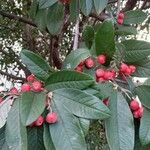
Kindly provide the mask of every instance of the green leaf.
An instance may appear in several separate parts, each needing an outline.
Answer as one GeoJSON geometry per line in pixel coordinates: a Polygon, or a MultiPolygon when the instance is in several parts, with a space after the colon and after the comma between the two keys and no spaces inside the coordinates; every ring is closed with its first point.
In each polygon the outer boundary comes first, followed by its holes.
{"type": "Polygon", "coordinates": [[[137,62],[147,58],[150,54],[150,43],[148,42],[137,40],[126,40],[128,41],[123,41],[122,43],[125,47],[125,62],[131,63],[133,62],[137,62]]]}
{"type": "Polygon", "coordinates": [[[148,77],[146,78],[150,77],[150,58],[146,58],[148,59],[144,59],[140,61],[132,63],[133,64],[136,66],[136,71],[133,75],[137,77],[148,77]]]}
{"type": "Polygon", "coordinates": [[[75,22],[77,20],[78,14],[78,1],[76,0],[71,0],[69,7],[70,11],[70,20],[71,22],[75,22]]]}
{"type": "Polygon", "coordinates": [[[82,118],[78,118],[80,123],[80,125],[84,134],[85,137],[88,133],[90,125],[90,120],[82,118]]]}
{"type": "Polygon", "coordinates": [[[63,23],[64,15],[64,10],[63,5],[56,3],[58,4],[55,4],[48,9],[47,20],[47,27],[49,32],[54,35],[58,34],[60,30],[63,23]]]}
{"type": "Polygon", "coordinates": [[[56,101],[52,101],[52,105],[53,111],[57,113],[58,117],[58,119],[57,123],[49,125],[50,132],[52,139],[53,142],[56,149],[57,150],[87,150],[86,145],[85,139],[84,138],[84,134],[80,125],[79,120],[78,118],[73,115],[68,111],[67,110],[60,102],[56,101]]]}
{"type": "Polygon", "coordinates": [[[80,0],[80,4],[81,10],[85,16],[88,16],[90,13],[92,9],[92,0],[80,0]]]}
{"type": "Polygon", "coordinates": [[[108,108],[103,104],[103,102],[96,97],[86,93],[79,90],[74,89],[70,89],[66,88],[68,89],[59,89],[54,91],[53,94],[53,101],[55,101],[55,103],[62,103],[60,104],[65,106],[70,112],[79,117],[85,118],[88,119],[104,119],[110,117],[110,112],[108,108]]]}
{"type": "Polygon", "coordinates": [[[44,125],[44,130],[43,137],[44,145],[46,150],[55,150],[55,148],[53,144],[49,130],[49,126],[45,124],[44,125]]]}
{"type": "Polygon", "coordinates": [[[21,120],[24,126],[25,125],[29,125],[35,121],[43,112],[45,108],[45,106],[46,94],[42,93],[26,92],[21,95],[20,104],[20,108],[21,120]]]}
{"type": "Polygon", "coordinates": [[[108,119],[107,119],[105,123],[106,127],[106,134],[110,150],[133,150],[134,148],[134,126],[133,117],[127,102],[126,101],[122,94],[120,93],[114,92],[116,93],[112,93],[109,104],[109,107],[111,111],[111,117],[108,119]]]}
{"type": "Polygon", "coordinates": [[[28,150],[45,150],[43,140],[43,127],[31,127],[33,128],[29,127],[27,131],[29,132],[27,132],[28,134],[28,150]]]}
{"type": "Polygon", "coordinates": [[[38,8],[38,0],[33,0],[32,4],[31,5],[29,13],[31,18],[34,20],[36,16],[38,8]]]}
{"type": "Polygon", "coordinates": [[[12,99],[9,97],[5,99],[5,100],[0,103],[0,128],[2,128],[5,124],[6,123],[6,119],[11,108],[12,103],[12,99]]]}
{"type": "Polygon", "coordinates": [[[137,86],[139,87],[135,88],[135,91],[143,105],[147,108],[150,109],[150,86],[146,85],[140,85],[142,86],[137,86]]]}
{"type": "Polygon", "coordinates": [[[36,9],[36,14],[34,20],[34,22],[39,26],[37,27],[41,30],[46,30],[46,19],[47,13],[47,9],[42,10],[44,9],[40,10],[39,8],[37,11],[36,9]]]}
{"type": "Polygon", "coordinates": [[[80,62],[84,60],[90,56],[91,56],[90,51],[87,49],[85,49],[81,48],[83,49],[78,49],[71,52],[66,58],[63,64],[63,68],[66,69],[74,69],[80,62]]]}
{"type": "Polygon", "coordinates": [[[49,72],[52,72],[52,70],[45,60],[38,55],[30,51],[26,50],[22,50],[21,53],[21,58],[23,62],[34,75],[38,78],[42,80],[46,80],[48,78],[49,74],[49,72]]]}
{"type": "Polygon", "coordinates": [[[115,51],[114,33],[114,28],[113,24],[111,20],[106,20],[106,22],[105,20],[101,26],[100,24],[100,27],[97,32],[95,38],[95,44],[96,54],[98,55],[102,53],[107,54],[105,55],[109,58],[107,59],[111,59],[115,51]]]}
{"type": "Polygon", "coordinates": [[[2,146],[4,145],[6,141],[5,140],[5,127],[4,125],[1,129],[0,127],[0,147],[4,147],[2,146]]]}
{"type": "Polygon", "coordinates": [[[133,10],[125,12],[124,22],[122,23],[126,24],[130,24],[128,25],[133,24],[141,23],[147,18],[147,14],[144,12],[140,10],[133,10]]]}
{"type": "Polygon", "coordinates": [[[87,87],[93,84],[94,84],[94,79],[90,76],[86,74],[75,72],[77,71],[69,71],[63,70],[65,71],[60,71],[52,74],[47,80],[45,84],[46,86],[45,88],[49,90],[53,90],[63,88],[75,88],[82,89],[87,87]]]}
{"type": "Polygon", "coordinates": [[[39,0],[39,8],[42,9],[49,7],[50,7],[58,1],[59,0],[39,0]]]}
{"type": "Polygon", "coordinates": [[[92,26],[88,25],[86,25],[83,30],[82,36],[84,41],[85,41],[86,46],[89,48],[91,48],[93,41],[95,33],[94,32],[94,28],[92,26]]]}
{"type": "Polygon", "coordinates": [[[19,103],[20,99],[16,99],[11,110],[10,111],[8,115],[6,127],[6,138],[7,144],[10,148],[12,150],[27,150],[27,138],[26,127],[22,125],[20,118],[19,107],[19,103]]]}
{"type": "Polygon", "coordinates": [[[131,34],[136,35],[137,33],[137,29],[135,27],[129,26],[118,26],[117,30],[115,32],[116,35],[122,35],[120,36],[129,35],[133,35],[131,34]]]}
{"type": "Polygon", "coordinates": [[[94,94],[99,95],[99,97],[101,97],[103,99],[111,96],[114,91],[112,83],[108,82],[103,83],[97,84],[92,87],[91,88],[99,92],[100,93],[95,94],[97,93],[94,94]]]}
{"type": "Polygon", "coordinates": [[[94,0],[94,3],[95,9],[97,13],[98,14],[99,14],[103,11],[106,6],[107,6],[108,0],[94,0]]]}
{"type": "Polygon", "coordinates": [[[140,135],[139,133],[140,137],[140,140],[142,145],[145,145],[150,144],[150,110],[149,110],[146,108],[144,108],[144,113],[141,119],[140,130],[140,135]]]}

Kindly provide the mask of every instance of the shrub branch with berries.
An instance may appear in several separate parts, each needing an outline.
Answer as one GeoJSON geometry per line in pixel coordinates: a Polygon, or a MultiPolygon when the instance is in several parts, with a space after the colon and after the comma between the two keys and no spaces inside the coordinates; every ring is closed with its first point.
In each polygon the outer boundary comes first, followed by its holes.
{"type": "MultiPolygon", "coordinates": [[[[133,82],[133,77],[150,77],[150,62],[149,58],[150,52],[150,43],[143,41],[131,39],[129,40],[124,40],[123,36],[133,33],[128,30],[136,24],[143,22],[146,18],[146,13],[139,10],[132,10],[134,11],[121,12],[113,17],[105,20],[101,24],[97,23],[92,26],[88,25],[84,26],[81,41],[84,46],[72,51],[64,60],[62,68],[58,70],[49,66],[45,60],[38,55],[28,50],[23,49],[20,54],[21,59],[24,64],[30,70],[32,74],[26,78],[26,82],[21,85],[20,89],[13,87],[10,91],[1,93],[0,102],[0,146],[2,150],[10,149],[15,150],[87,150],[86,135],[88,134],[90,123],[94,120],[100,120],[104,123],[107,140],[110,150],[137,150],[137,146],[141,150],[146,147],[150,150],[150,84],[149,80],[143,84],[139,85],[133,82]],[[137,14],[141,16],[138,18],[137,14]]],[[[43,9],[49,7],[58,18],[61,16],[61,8],[75,5],[73,0],[54,0],[50,2],[47,1],[47,5],[43,3],[38,6],[43,9]],[[60,16],[53,11],[57,8],[60,16]]],[[[52,25],[57,31],[60,22],[56,16],[56,25],[52,25]]],[[[91,4],[94,7],[93,11],[100,11],[95,0],[95,3],[91,4]]],[[[82,8],[88,5],[82,5],[81,13],[85,13],[82,8]]],[[[54,34],[49,25],[48,30],[54,34]]],[[[70,7],[70,11],[73,11],[73,7],[70,7]]],[[[105,5],[103,9],[107,6],[105,5]]]]}

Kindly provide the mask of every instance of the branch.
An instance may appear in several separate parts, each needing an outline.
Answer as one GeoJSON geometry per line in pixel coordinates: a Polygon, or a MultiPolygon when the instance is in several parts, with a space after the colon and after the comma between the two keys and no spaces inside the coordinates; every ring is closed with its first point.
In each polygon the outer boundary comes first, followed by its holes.
{"type": "Polygon", "coordinates": [[[105,19],[109,18],[109,16],[103,12],[99,15],[97,15],[93,13],[92,12],[89,16],[94,18],[100,21],[104,21],[105,19]]]}
{"type": "Polygon", "coordinates": [[[17,80],[26,81],[26,79],[21,77],[18,77],[14,75],[10,74],[6,72],[4,72],[1,70],[0,69],[0,74],[3,75],[4,75],[14,80],[17,80]]]}
{"type": "Polygon", "coordinates": [[[79,26],[80,20],[79,16],[80,12],[79,0],[78,1],[78,14],[75,27],[75,34],[74,39],[73,50],[77,49],[79,44],[79,26]]]}
{"type": "Polygon", "coordinates": [[[147,4],[148,0],[146,0],[143,2],[143,6],[142,4],[141,9],[145,9],[145,7],[147,4]]]}
{"type": "Polygon", "coordinates": [[[23,17],[21,17],[11,13],[3,12],[1,9],[0,11],[0,15],[4,16],[2,17],[7,17],[7,18],[15,20],[28,24],[32,26],[37,27],[37,25],[35,23],[28,19],[23,17]]]}
{"type": "Polygon", "coordinates": [[[129,0],[126,2],[125,9],[124,7],[123,11],[127,11],[131,10],[136,6],[137,0],[129,0]]]}

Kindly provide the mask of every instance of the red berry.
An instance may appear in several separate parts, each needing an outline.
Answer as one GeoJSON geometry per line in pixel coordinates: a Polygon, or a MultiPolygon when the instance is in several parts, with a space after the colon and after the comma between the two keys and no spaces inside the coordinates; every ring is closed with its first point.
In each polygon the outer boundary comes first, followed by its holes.
{"type": "Polygon", "coordinates": [[[85,62],[86,61],[81,61],[78,66],[83,66],[85,62]]]}
{"type": "Polygon", "coordinates": [[[117,23],[121,25],[122,25],[124,20],[122,19],[117,19],[117,23]]]}
{"type": "Polygon", "coordinates": [[[123,62],[120,66],[120,69],[119,69],[121,73],[127,72],[125,71],[128,69],[128,65],[124,63],[123,62]]]}
{"type": "Polygon", "coordinates": [[[113,79],[114,73],[113,73],[110,71],[105,71],[104,76],[105,81],[106,80],[110,80],[113,79]]]}
{"type": "Polygon", "coordinates": [[[124,15],[125,16],[123,12],[120,12],[117,17],[117,19],[124,19],[124,15]]]}
{"type": "Polygon", "coordinates": [[[83,71],[83,67],[82,66],[78,66],[74,69],[78,72],[82,72],[83,71]]]}
{"type": "Polygon", "coordinates": [[[41,116],[40,115],[34,123],[35,126],[41,126],[43,124],[44,120],[45,119],[41,116]]]}
{"type": "Polygon", "coordinates": [[[94,62],[92,58],[87,58],[85,61],[85,66],[90,69],[91,68],[94,66],[94,62]]]}
{"type": "Polygon", "coordinates": [[[50,123],[54,123],[57,122],[58,118],[57,114],[54,112],[50,113],[48,113],[46,117],[46,122],[50,123]]]}
{"type": "Polygon", "coordinates": [[[138,111],[140,119],[143,115],[144,111],[144,110],[143,106],[141,106],[138,111]]]}
{"type": "Polygon", "coordinates": [[[131,71],[131,73],[134,73],[136,71],[136,67],[133,65],[129,65],[129,67],[131,71]]]}
{"type": "Polygon", "coordinates": [[[28,82],[33,82],[35,80],[35,76],[32,74],[28,76],[27,79],[28,82]]]}
{"type": "Polygon", "coordinates": [[[23,92],[27,92],[31,90],[29,89],[31,89],[29,84],[28,83],[24,83],[21,87],[21,91],[23,92]]]}
{"type": "Polygon", "coordinates": [[[113,68],[110,72],[112,73],[112,78],[113,80],[116,76],[116,73],[114,69],[113,68]]]}
{"type": "Polygon", "coordinates": [[[144,109],[142,105],[138,110],[134,111],[133,114],[134,118],[141,118],[143,115],[144,109]]]}
{"type": "Polygon", "coordinates": [[[106,80],[102,77],[96,79],[97,82],[102,82],[106,80]]]}
{"type": "Polygon", "coordinates": [[[106,56],[102,54],[98,56],[97,57],[97,62],[100,64],[105,64],[106,60],[106,56]]]}
{"type": "Polygon", "coordinates": [[[128,67],[124,73],[124,74],[128,76],[129,75],[132,73],[131,69],[128,67]]]}
{"type": "Polygon", "coordinates": [[[0,97],[0,103],[4,100],[2,99],[4,98],[0,97]]]}
{"type": "Polygon", "coordinates": [[[133,117],[135,118],[139,118],[139,114],[138,110],[133,112],[133,117]]]}
{"type": "Polygon", "coordinates": [[[10,89],[10,93],[13,94],[18,94],[18,90],[14,87],[10,89]]]}
{"type": "Polygon", "coordinates": [[[130,106],[131,110],[133,110],[134,111],[139,109],[140,108],[139,103],[137,100],[133,100],[130,102],[130,106]]]}
{"type": "Polygon", "coordinates": [[[108,98],[104,98],[106,99],[103,99],[103,103],[107,106],[108,106],[109,102],[108,98]]]}
{"type": "Polygon", "coordinates": [[[105,73],[106,72],[102,69],[97,69],[95,73],[97,78],[103,77],[105,73]]]}
{"type": "Polygon", "coordinates": [[[39,81],[34,81],[32,84],[32,88],[33,90],[38,92],[42,90],[42,83],[39,81]]]}

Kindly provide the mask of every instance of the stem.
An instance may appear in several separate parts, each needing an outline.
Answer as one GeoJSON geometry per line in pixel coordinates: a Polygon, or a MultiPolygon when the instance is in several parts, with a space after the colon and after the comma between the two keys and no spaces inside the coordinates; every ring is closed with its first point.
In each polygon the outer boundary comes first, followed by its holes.
{"type": "Polygon", "coordinates": [[[77,49],[79,44],[79,28],[80,18],[79,17],[80,13],[79,4],[79,0],[77,1],[78,5],[78,10],[77,14],[78,12],[77,17],[75,28],[75,34],[74,39],[73,50],[77,49]]]}

